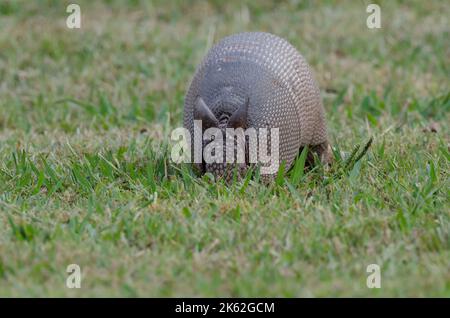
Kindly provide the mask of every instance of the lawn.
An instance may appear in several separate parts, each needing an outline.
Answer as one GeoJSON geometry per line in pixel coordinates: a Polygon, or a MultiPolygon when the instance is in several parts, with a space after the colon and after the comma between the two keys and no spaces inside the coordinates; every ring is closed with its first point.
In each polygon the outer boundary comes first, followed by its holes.
{"type": "Polygon", "coordinates": [[[382,29],[366,28],[368,1],[154,1],[76,1],[81,7],[82,29],[67,29],[65,1],[0,1],[0,296],[313,296],[443,296],[450,297],[450,140],[449,136],[450,108],[450,6],[444,1],[380,1],[382,29]],[[197,65],[210,47],[223,36],[247,30],[272,32],[289,40],[310,63],[322,93],[335,160],[333,165],[281,176],[269,186],[252,179],[227,185],[215,182],[208,176],[198,177],[186,166],[174,165],[170,159],[170,131],[182,125],[184,94],[197,65]],[[68,264],[79,264],[82,274],[80,289],[66,287],[68,264]],[[368,264],[380,265],[381,289],[366,286],[368,264]],[[357,145],[362,149],[371,136],[374,140],[367,153],[356,164],[344,165],[357,145]]]}

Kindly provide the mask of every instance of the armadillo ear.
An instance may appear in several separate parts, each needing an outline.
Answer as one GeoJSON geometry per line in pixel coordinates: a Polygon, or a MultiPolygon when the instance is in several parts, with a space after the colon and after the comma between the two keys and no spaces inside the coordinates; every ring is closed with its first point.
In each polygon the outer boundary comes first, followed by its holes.
{"type": "Polygon", "coordinates": [[[207,129],[211,127],[217,127],[218,125],[218,120],[207,106],[201,97],[200,96],[196,99],[194,107],[194,120],[201,120],[202,122],[202,128],[203,130],[207,129]]]}
{"type": "Polygon", "coordinates": [[[247,124],[247,115],[249,103],[249,99],[247,98],[245,103],[237,110],[233,113],[228,122],[228,127],[236,129],[237,128],[246,128],[247,124]]]}

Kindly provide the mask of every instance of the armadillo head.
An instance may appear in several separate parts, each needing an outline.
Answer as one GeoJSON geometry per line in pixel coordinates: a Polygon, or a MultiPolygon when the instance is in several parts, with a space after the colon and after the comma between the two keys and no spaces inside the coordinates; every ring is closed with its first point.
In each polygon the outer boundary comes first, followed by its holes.
{"type": "Polygon", "coordinates": [[[248,149],[245,147],[246,143],[243,131],[246,127],[247,117],[248,101],[232,114],[224,113],[220,114],[218,119],[207,106],[201,97],[198,97],[195,103],[194,112],[194,120],[201,120],[204,134],[209,135],[204,132],[210,128],[215,128],[216,133],[221,134],[221,139],[214,136],[209,139],[206,135],[203,141],[203,149],[211,152],[214,157],[216,150],[222,152],[222,156],[219,155],[217,160],[213,162],[203,162],[203,173],[210,172],[217,179],[223,178],[228,182],[232,180],[234,176],[240,178],[245,175],[247,168],[248,149]]]}

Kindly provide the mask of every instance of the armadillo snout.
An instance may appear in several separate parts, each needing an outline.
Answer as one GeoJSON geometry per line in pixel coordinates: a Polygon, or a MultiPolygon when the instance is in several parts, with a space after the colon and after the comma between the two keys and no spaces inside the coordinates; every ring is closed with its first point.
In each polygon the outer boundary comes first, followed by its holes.
{"type": "MultiPolygon", "coordinates": [[[[215,150],[220,147],[219,153],[222,153],[222,157],[218,156],[217,161],[209,163],[207,161],[204,166],[205,170],[204,172],[209,172],[217,179],[223,179],[228,182],[232,180],[235,176],[239,180],[244,176],[247,171],[248,167],[246,160],[247,149],[245,147],[245,143],[238,141],[236,136],[228,136],[224,138],[223,143],[219,144],[215,141],[211,141],[208,143],[204,144],[204,147],[208,146],[215,146],[211,154],[216,155],[215,150]],[[233,153],[231,161],[227,153],[233,153]],[[228,145],[226,141],[228,138],[228,145]],[[239,152],[241,155],[237,156],[239,152]]],[[[222,129],[223,133],[225,134],[225,129],[222,129]]]]}
{"type": "Polygon", "coordinates": [[[233,163],[235,164],[223,163],[212,163],[210,164],[205,164],[205,171],[210,173],[214,176],[216,180],[222,179],[228,182],[232,181],[235,177],[238,181],[244,176],[247,170],[247,166],[245,164],[241,164],[233,163]]]}

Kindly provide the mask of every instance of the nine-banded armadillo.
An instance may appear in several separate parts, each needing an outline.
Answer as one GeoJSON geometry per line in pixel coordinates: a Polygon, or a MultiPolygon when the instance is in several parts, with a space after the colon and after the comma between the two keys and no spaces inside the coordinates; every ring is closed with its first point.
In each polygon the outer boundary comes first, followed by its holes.
{"type": "MultiPolygon", "coordinates": [[[[307,145],[323,160],[328,160],[329,150],[324,111],[318,87],[305,60],[293,46],[285,40],[272,34],[260,32],[248,32],[232,35],[224,38],[210,50],[198,68],[186,94],[184,109],[184,125],[194,137],[194,120],[201,120],[203,131],[210,127],[217,127],[223,130],[227,127],[259,128],[279,128],[279,163],[285,160],[285,172],[291,167],[300,150],[307,145]]],[[[248,166],[248,162],[241,164],[228,164],[224,162],[208,163],[203,162],[196,165],[202,173],[211,172],[214,176],[229,179],[234,166],[241,176],[248,166]]],[[[246,160],[248,160],[248,149],[246,149],[246,160]]],[[[209,142],[204,140],[203,147],[209,142]]],[[[277,171],[271,171],[272,176],[277,171]]]]}

